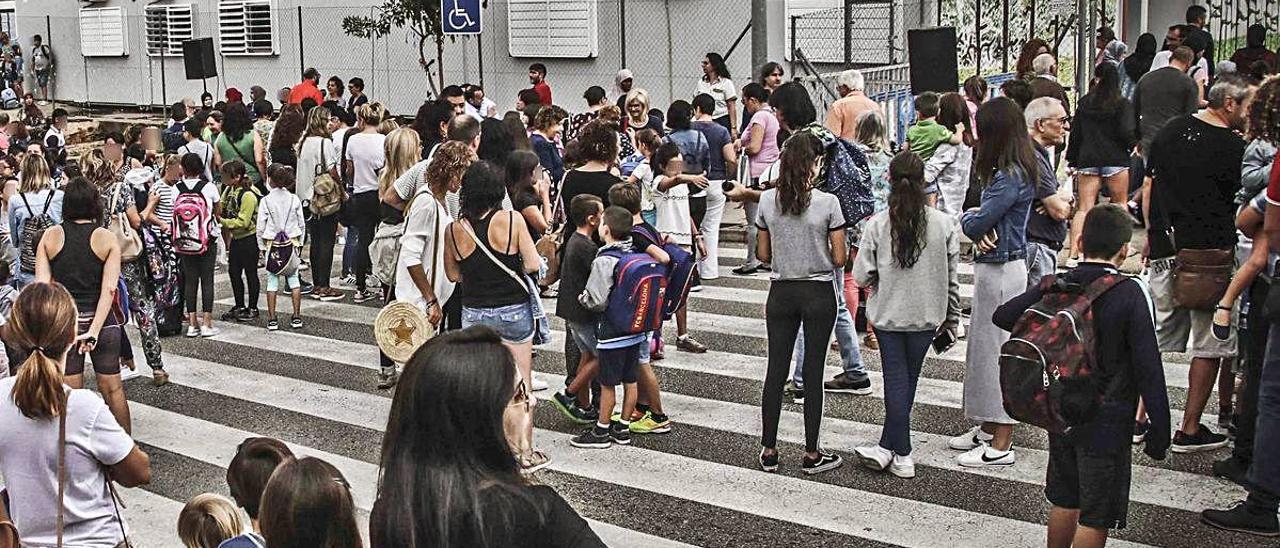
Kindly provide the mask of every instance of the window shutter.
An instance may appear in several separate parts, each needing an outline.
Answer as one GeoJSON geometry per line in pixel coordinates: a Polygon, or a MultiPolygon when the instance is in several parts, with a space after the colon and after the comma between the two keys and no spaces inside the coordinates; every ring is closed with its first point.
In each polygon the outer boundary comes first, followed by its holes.
{"type": "Polygon", "coordinates": [[[106,8],[80,8],[80,34],[82,55],[88,57],[119,57],[127,55],[126,24],[122,7],[108,7],[106,8]]]}
{"type": "Polygon", "coordinates": [[[164,55],[169,56],[177,56],[182,55],[182,42],[194,38],[194,7],[190,4],[178,5],[155,5],[147,6],[145,10],[145,29],[147,52],[150,56],[164,55]]]}
{"type": "Polygon", "coordinates": [[[219,38],[221,52],[225,55],[276,55],[275,40],[274,12],[270,0],[220,0],[219,5],[219,38]]]}
{"type": "Polygon", "coordinates": [[[598,56],[598,18],[596,0],[509,0],[508,12],[509,53],[514,57],[591,58],[598,56]]]}

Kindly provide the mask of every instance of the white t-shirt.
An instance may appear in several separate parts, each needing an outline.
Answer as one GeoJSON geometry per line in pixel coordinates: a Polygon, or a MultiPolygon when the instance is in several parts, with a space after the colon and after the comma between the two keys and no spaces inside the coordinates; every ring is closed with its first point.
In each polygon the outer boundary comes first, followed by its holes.
{"type": "Polygon", "coordinates": [[[297,171],[296,194],[305,202],[309,202],[313,196],[313,186],[317,168],[321,162],[323,148],[323,159],[326,164],[322,169],[326,171],[331,168],[336,167],[339,159],[339,153],[332,139],[315,136],[310,136],[303,141],[297,161],[297,171]]]}
{"type": "MultiPolygon", "coordinates": [[[[116,465],[128,456],[136,444],[117,422],[100,396],[86,389],[65,389],[69,391],[66,427],[66,477],[64,501],[64,545],[82,547],[111,547],[123,540],[121,528],[115,517],[115,509],[108,490],[104,466],[116,465]]],[[[25,546],[54,546],[56,542],[58,440],[59,420],[55,419],[34,420],[23,415],[10,396],[15,383],[14,377],[0,380],[0,440],[22,440],[22,443],[0,443],[0,469],[11,498],[9,510],[25,546]]]]}
{"type": "Polygon", "coordinates": [[[204,176],[206,180],[213,181],[212,167],[212,163],[214,155],[213,147],[209,144],[199,139],[195,139],[188,142],[177,149],[178,155],[184,155],[190,153],[195,154],[202,159],[205,166],[204,176]]]}
{"type": "Polygon", "coordinates": [[[656,219],[655,228],[670,238],[672,242],[681,245],[692,245],[692,220],[689,203],[689,186],[685,184],[678,184],[664,191],[657,190],[658,184],[666,178],[663,174],[652,178],[652,184],[653,200],[656,207],[656,219]]]}
{"type": "Polygon", "coordinates": [[[360,133],[350,137],[347,143],[345,158],[353,163],[353,189],[355,194],[371,191],[377,191],[379,186],[378,179],[378,174],[385,165],[384,135],[377,133],[360,133]]]}
{"type": "Polygon", "coordinates": [[[49,137],[54,137],[59,148],[66,148],[66,138],[64,132],[55,126],[51,126],[47,132],[44,140],[41,144],[47,144],[49,137]]]}
{"type": "Polygon", "coordinates": [[[699,79],[695,92],[695,96],[701,94],[707,94],[711,96],[715,99],[715,110],[712,114],[713,119],[728,115],[728,109],[727,102],[738,98],[735,84],[730,78],[720,78],[716,83],[712,84],[703,79],[699,79]]]}
{"type": "MultiPolygon", "coordinates": [[[[1208,76],[1208,63],[1202,56],[1191,69],[1188,73],[1198,84],[1203,85],[1207,82],[1208,76]]],[[[1172,52],[1167,50],[1156,52],[1151,65],[1150,71],[1169,66],[1171,58],[1172,52]]]]}
{"type": "MultiPolygon", "coordinates": [[[[209,236],[209,240],[213,241],[219,238],[221,234],[221,226],[220,221],[215,212],[215,207],[220,201],[220,196],[215,184],[211,182],[206,182],[201,190],[201,192],[206,201],[212,225],[209,236]]],[[[194,179],[182,179],[176,183],[174,187],[176,200],[177,195],[181,193],[183,189],[194,189],[202,182],[194,179]]]]}
{"type": "Polygon", "coordinates": [[[432,269],[433,263],[435,268],[433,289],[436,299],[442,305],[453,293],[455,286],[444,273],[444,240],[446,227],[453,220],[446,209],[425,188],[414,200],[405,217],[405,231],[400,240],[401,245],[397,267],[395,291],[397,300],[412,304],[425,311],[425,302],[408,271],[408,267],[421,265],[429,281],[433,278],[432,269]]]}
{"type": "Polygon", "coordinates": [[[647,159],[636,165],[631,175],[637,178],[641,192],[641,211],[649,211],[654,208],[653,193],[653,183],[654,173],[650,165],[650,160],[647,159]]]}

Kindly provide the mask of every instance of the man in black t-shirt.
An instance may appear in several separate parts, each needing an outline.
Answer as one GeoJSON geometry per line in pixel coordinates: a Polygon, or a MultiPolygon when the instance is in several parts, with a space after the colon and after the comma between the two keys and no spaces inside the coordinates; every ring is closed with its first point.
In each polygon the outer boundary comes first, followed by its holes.
{"type": "Polygon", "coordinates": [[[1157,336],[1162,352],[1188,352],[1192,354],[1188,399],[1181,427],[1174,437],[1172,449],[1176,454],[1216,449],[1227,445],[1227,436],[1211,432],[1199,422],[1223,360],[1236,356],[1235,330],[1225,342],[1211,335],[1212,310],[1193,310],[1179,306],[1174,299],[1174,261],[1178,252],[1186,250],[1221,250],[1228,261],[1237,241],[1234,224],[1234,195],[1240,187],[1240,169],[1246,143],[1237,133],[1244,128],[1246,113],[1255,87],[1239,77],[1223,75],[1210,91],[1208,108],[1190,116],[1175,118],[1167,123],[1153,139],[1149,153],[1149,168],[1154,178],[1151,192],[1150,265],[1150,283],[1156,310],[1157,336]]]}

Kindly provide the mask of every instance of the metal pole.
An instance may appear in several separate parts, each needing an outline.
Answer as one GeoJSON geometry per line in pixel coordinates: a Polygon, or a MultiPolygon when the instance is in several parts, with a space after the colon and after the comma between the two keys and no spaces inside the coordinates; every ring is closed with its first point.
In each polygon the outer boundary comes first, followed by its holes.
{"type": "MultiPolygon", "coordinates": [[[[478,36],[477,37],[477,54],[478,60],[479,82],[481,87],[485,88],[484,71],[483,42],[483,34],[478,36]]],[[[625,62],[625,53],[624,55],[624,64],[625,62]]]]}
{"type": "Polygon", "coordinates": [[[790,25],[790,50],[793,57],[796,55],[797,47],[797,22],[800,16],[791,16],[790,25]]]}
{"type": "Polygon", "coordinates": [[[942,26],[942,18],[943,4],[943,0],[938,0],[937,3],[936,22],[937,20],[936,26],[942,26]]]}
{"type": "MultiPolygon", "coordinates": [[[[844,0],[842,12],[843,18],[843,60],[845,69],[851,68],[852,64],[852,28],[853,24],[852,9],[852,0],[844,0]]],[[[892,30],[889,37],[892,41],[892,30]]]]}
{"type": "Polygon", "coordinates": [[[1036,0],[1030,0],[1029,9],[1029,20],[1028,39],[1037,37],[1036,24],[1036,0]]]}
{"type": "Polygon", "coordinates": [[[1009,38],[1009,0],[1002,0],[1002,25],[1001,32],[1002,34],[1000,51],[1002,62],[1002,72],[1009,73],[1009,58],[1008,54],[1009,38]]]}
{"type": "Polygon", "coordinates": [[[668,75],[667,79],[668,87],[668,101],[674,100],[674,75],[673,42],[671,20],[670,0],[664,0],[664,9],[666,25],[667,51],[667,65],[668,75]]]}
{"type": "Polygon", "coordinates": [[[975,9],[974,28],[975,38],[973,46],[975,51],[975,74],[980,76],[982,72],[983,53],[982,48],[981,22],[982,12],[982,0],[978,0],[974,1],[975,9]]]}
{"type": "Polygon", "coordinates": [[[625,68],[627,64],[626,17],[626,0],[619,0],[619,24],[621,67],[625,68]]]}
{"type": "MultiPolygon", "coordinates": [[[[891,0],[889,3],[889,23],[888,27],[889,33],[888,39],[889,57],[889,64],[897,64],[896,32],[897,28],[897,0],[891,0]]],[[[850,32],[847,26],[845,32],[850,32]]]]}
{"type": "Polygon", "coordinates": [[[299,70],[299,74],[305,71],[306,67],[305,65],[304,40],[302,6],[300,4],[297,8],[298,49],[298,55],[300,67],[299,70]]]}
{"type": "Polygon", "coordinates": [[[165,63],[165,55],[167,52],[167,44],[163,46],[163,48],[159,57],[160,71],[162,94],[162,105],[164,108],[168,108],[167,94],[167,87],[165,63]]]}
{"type": "Polygon", "coordinates": [[[768,13],[767,0],[751,0],[751,62],[753,69],[763,66],[768,60],[768,24],[767,17],[768,13]]]}
{"type": "Polygon", "coordinates": [[[1087,20],[1089,5],[1089,0],[1077,0],[1076,6],[1077,10],[1076,17],[1076,44],[1077,70],[1075,70],[1075,85],[1077,94],[1086,87],[1088,80],[1088,70],[1081,70],[1084,59],[1088,57],[1085,47],[1088,21],[1087,20]]]}

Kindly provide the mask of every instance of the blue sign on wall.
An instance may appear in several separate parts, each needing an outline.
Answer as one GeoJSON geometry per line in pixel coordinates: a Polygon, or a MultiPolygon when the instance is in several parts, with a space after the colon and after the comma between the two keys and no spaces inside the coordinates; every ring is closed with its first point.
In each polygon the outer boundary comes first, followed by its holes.
{"type": "Polygon", "coordinates": [[[448,35],[477,35],[481,33],[482,27],[482,17],[481,0],[441,0],[441,16],[444,33],[448,35]]]}

